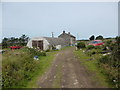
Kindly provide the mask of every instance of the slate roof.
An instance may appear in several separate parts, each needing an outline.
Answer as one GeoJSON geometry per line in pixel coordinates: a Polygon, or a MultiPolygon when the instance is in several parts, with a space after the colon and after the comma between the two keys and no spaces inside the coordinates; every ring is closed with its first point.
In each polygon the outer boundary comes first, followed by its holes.
{"type": "Polygon", "coordinates": [[[68,35],[75,38],[76,37],[70,34],[65,33],[68,35]]]}
{"type": "Polygon", "coordinates": [[[58,36],[59,37],[62,35],[66,35],[70,36],[74,38],[76,38],[76,37],[70,34],[66,33],[63,33],[58,36]]]}
{"type": "Polygon", "coordinates": [[[68,44],[65,39],[61,38],[57,38],[47,37],[42,37],[45,38],[50,44],[51,45],[55,46],[56,45],[60,45],[65,46],[63,45],[68,45],[68,44]]]}

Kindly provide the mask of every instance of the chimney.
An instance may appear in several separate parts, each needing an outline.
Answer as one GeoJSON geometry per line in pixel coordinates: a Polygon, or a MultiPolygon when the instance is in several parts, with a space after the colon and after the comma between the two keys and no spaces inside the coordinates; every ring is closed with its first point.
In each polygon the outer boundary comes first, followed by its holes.
{"type": "Polygon", "coordinates": [[[67,33],[70,35],[70,32],[67,33]]]}
{"type": "Polygon", "coordinates": [[[63,35],[65,32],[66,31],[63,31],[63,35]]]}

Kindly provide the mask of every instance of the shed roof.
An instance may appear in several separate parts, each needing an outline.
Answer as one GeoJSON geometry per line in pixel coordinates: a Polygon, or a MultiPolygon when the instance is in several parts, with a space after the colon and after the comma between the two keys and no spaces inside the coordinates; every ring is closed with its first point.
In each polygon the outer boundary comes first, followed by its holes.
{"type": "Polygon", "coordinates": [[[49,44],[54,46],[55,45],[63,45],[61,46],[67,45],[67,41],[66,43],[65,39],[61,38],[54,38],[48,37],[44,37],[49,43],[49,44]]]}
{"type": "Polygon", "coordinates": [[[76,37],[71,34],[69,34],[65,33],[68,35],[74,38],[76,37]]]}

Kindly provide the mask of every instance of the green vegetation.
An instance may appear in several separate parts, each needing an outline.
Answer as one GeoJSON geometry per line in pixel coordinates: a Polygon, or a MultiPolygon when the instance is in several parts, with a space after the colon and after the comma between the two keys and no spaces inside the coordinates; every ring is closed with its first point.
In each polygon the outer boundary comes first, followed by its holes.
{"type": "Polygon", "coordinates": [[[98,67],[98,59],[99,59],[101,55],[97,54],[95,54],[91,57],[92,56],[89,56],[82,51],[84,50],[77,50],[79,51],[75,51],[75,55],[79,58],[81,64],[83,64],[87,69],[87,70],[91,72],[92,73],[93,72],[96,74],[93,76],[94,77],[90,79],[100,82],[101,84],[102,85],[106,87],[112,87],[108,84],[107,80],[106,75],[105,76],[102,72],[101,74],[102,69],[98,67]]]}
{"type": "Polygon", "coordinates": [[[119,82],[120,77],[119,79],[120,71],[119,73],[120,67],[119,68],[120,64],[120,37],[116,37],[116,43],[114,43],[111,41],[106,42],[109,44],[105,44],[108,46],[109,50],[112,50],[110,54],[108,55],[102,56],[99,60],[99,64],[101,68],[102,66],[103,70],[104,68],[103,73],[107,74],[108,78],[109,78],[109,82],[111,82],[111,83],[114,87],[119,88],[120,86],[120,80],[119,82]]]}
{"type": "Polygon", "coordinates": [[[89,50],[85,52],[88,56],[91,56],[95,54],[99,54],[101,51],[100,49],[91,49],[93,50],[89,50]]]}
{"type": "MultiPolygon", "coordinates": [[[[57,51],[51,50],[52,51],[47,51],[47,53],[46,57],[41,57],[41,59],[39,63],[39,70],[36,71],[35,75],[32,79],[27,85],[27,88],[39,88],[41,87],[37,85],[36,82],[38,82],[38,81],[42,75],[46,74],[45,73],[49,68],[52,64],[53,59],[54,61],[54,56],[57,52],[58,54],[58,49],[57,51]]],[[[62,70],[61,67],[62,64],[59,64],[61,65],[57,68],[58,70],[56,76],[56,80],[54,81],[53,86],[55,88],[60,88],[60,80],[62,76],[61,72],[59,71],[62,70]]],[[[63,48],[60,50],[64,50],[70,48],[72,47],[68,46],[63,48]]]]}
{"type": "Polygon", "coordinates": [[[96,37],[96,40],[103,40],[103,36],[100,35],[96,37]]]}
{"type": "Polygon", "coordinates": [[[5,88],[13,88],[26,87],[28,84],[28,82],[32,81],[34,78],[38,73],[42,75],[43,74],[47,67],[49,67],[51,63],[49,63],[53,60],[55,52],[51,54],[51,52],[47,53],[47,57],[45,53],[46,52],[42,52],[32,49],[27,48],[23,48],[18,50],[13,50],[7,51],[3,54],[2,75],[2,87],[5,88]],[[33,59],[34,55],[35,57],[37,53],[37,56],[38,54],[39,60],[37,60],[33,59]]]}
{"type": "Polygon", "coordinates": [[[92,45],[88,45],[86,48],[89,50],[90,49],[96,48],[92,45]]]}
{"type": "Polygon", "coordinates": [[[95,49],[102,49],[102,46],[95,46],[95,49]]]}
{"type": "Polygon", "coordinates": [[[97,46],[89,45],[86,47],[86,49],[85,53],[89,56],[91,56],[95,54],[99,54],[103,51],[102,50],[101,46],[97,46]]]}
{"type": "Polygon", "coordinates": [[[86,47],[84,42],[78,42],[77,44],[77,48],[81,49],[79,48],[85,48],[86,47]]]}
{"type": "Polygon", "coordinates": [[[93,34],[90,38],[89,36],[89,40],[96,40],[94,39],[99,40],[103,40],[104,39],[102,35],[100,35],[95,38],[95,36],[93,34]]]}
{"type": "Polygon", "coordinates": [[[103,42],[106,43],[102,46],[94,46],[90,45],[86,47],[88,48],[78,51],[75,52],[80,59],[83,64],[91,71],[92,71],[96,72],[96,76],[100,78],[102,84],[103,83],[107,85],[107,83],[108,83],[110,87],[118,88],[120,87],[120,83],[119,79],[120,71],[119,73],[120,67],[119,68],[120,64],[120,37],[116,37],[116,39],[111,40],[107,40],[103,42]]]}
{"type": "Polygon", "coordinates": [[[29,39],[29,37],[24,34],[20,37],[18,38],[13,37],[9,38],[7,38],[5,37],[2,41],[2,48],[5,49],[3,48],[8,48],[10,46],[14,46],[18,45],[21,46],[25,46],[27,43],[29,39]]]}
{"type": "Polygon", "coordinates": [[[95,36],[93,35],[88,39],[93,40],[95,39],[95,36]]]}
{"type": "Polygon", "coordinates": [[[53,59],[54,61],[54,56],[57,52],[58,51],[55,51],[51,52],[47,52],[47,56],[45,57],[43,56],[41,57],[39,63],[38,61],[38,66],[39,66],[35,73],[34,72],[34,77],[30,80],[32,81],[29,81],[26,87],[27,88],[40,88],[40,86],[38,86],[36,82],[40,79],[41,76],[45,74],[45,73],[52,64],[53,59]]]}

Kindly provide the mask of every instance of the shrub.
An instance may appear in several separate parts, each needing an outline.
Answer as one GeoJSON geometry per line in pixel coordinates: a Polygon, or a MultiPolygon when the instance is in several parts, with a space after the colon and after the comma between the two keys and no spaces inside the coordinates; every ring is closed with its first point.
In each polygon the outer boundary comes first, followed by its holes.
{"type": "Polygon", "coordinates": [[[50,52],[50,49],[47,49],[46,52],[50,52]]]}
{"type": "Polygon", "coordinates": [[[79,48],[85,48],[86,47],[84,42],[80,42],[78,43],[77,44],[77,48],[81,49],[79,48]]]}
{"type": "Polygon", "coordinates": [[[96,37],[96,40],[102,40],[103,38],[104,37],[100,35],[96,37]]]}
{"type": "Polygon", "coordinates": [[[103,72],[108,76],[109,80],[107,81],[112,82],[110,83],[114,85],[113,86],[118,88],[119,86],[119,74],[118,69],[119,71],[118,67],[115,66],[119,64],[119,63],[114,61],[113,59],[112,61],[112,57],[108,55],[107,55],[105,56],[104,56],[99,59],[99,63],[98,64],[103,68],[103,72]]]}
{"type": "Polygon", "coordinates": [[[101,50],[105,50],[103,51],[108,50],[107,46],[103,45],[101,48],[101,50]]]}
{"type": "Polygon", "coordinates": [[[52,45],[52,50],[55,50],[57,48],[53,46],[52,45]]]}
{"type": "Polygon", "coordinates": [[[21,48],[23,49],[13,51],[5,52],[3,55],[2,71],[2,84],[3,88],[16,87],[24,87],[26,81],[31,80],[34,74],[34,72],[38,70],[39,68],[39,62],[33,59],[34,56],[36,55],[41,56],[45,56],[46,54],[45,52],[41,52],[31,48],[21,48]],[[18,54],[15,54],[16,53],[18,54]]]}
{"type": "Polygon", "coordinates": [[[46,56],[46,53],[44,52],[40,52],[39,51],[38,56],[46,56]]]}
{"type": "Polygon", "coordinates": [[[86,54],[90,56],[95,54],[99,54],[102,50],[100,49],[91,49],[93,50],[88,50],[87,49],[86,54]]]}
{"type": "Polygon", "coordinates": [[[101,46],[95,46],[95,49],[101,49],[101,46]]]}
{"type": "Polygon", "coordinates": [[[26,50],[34,56],[34,55],[41,56],[46,56],[46,53],[44,52],[39,51],[38,49],[32,48],[26,48],[28,47],[24,48],[24,52],[26,50]]]}
{"type": "Polygon", "coordinates": [[[109,50],[113,50],[113,49],[115,45],[115,43],[112,43],[112,40],[109,40],[105,42],[105,47],[108,47],[109,50]]]}
{"type": "MultiPolygon", "coordinates": [[[[109,46],[111,50],[111,55],[107,55],[100,58],[99,61],[99,65],[101,65],[101,66],[104,70],[105,74],[107,74],[110,82],[115,86],[113,87],[118,87],[116,88],[120,87],[120,82],[119,81],[120,77],[119,79],[120,72],[117,71],[120,70],[120,66],[119,68],[120,64],[120,37],[116,37],[116,41],[118,42],[114,43],[111,43],[109,46]]],[[[110,43],[109,41],[108,43],[110,43]]]]}
{"type": "Polygon", "coordinates": [[[105,45],[108,46],[112,43],[112,40],[109,40],[105,42],[105,45]]]}
{"type": "Polygon", "coordinates": [[[95,36],[93,35],[88,39],[93,40],[95,39],[95,36]]]}
{"type": "Polygon", "coordinates": [[[92,45],[88,45],[87,48],[89,50],[94,48],[96,47],[92,45]]]}
{"type": "Polygon", "coordinates": [[[117,44],[120,45],[120,35],[118,38],[118,35],[115,39],[117,44]]]}
{"type": "Polygon", "coordinates": [[[117,44],[113,43],[109,45],[109,49],[111,50],[115,50],[114,49],[116,45],[117,44]]]}
{"type": "Polygon", "coordinates": [[[93,56],[92,55],[96,54],[96,51],[94,50],[90,50],[87,52],[85,53],[89,56],[93,56]]]}
{"type": "Polygon", "coordinates": [[[103,63],[104,64],[108,63],[108,62],[110,59],[108,55],[104,56],[103,56],[99,59],[99,63],[103,63]]]}

